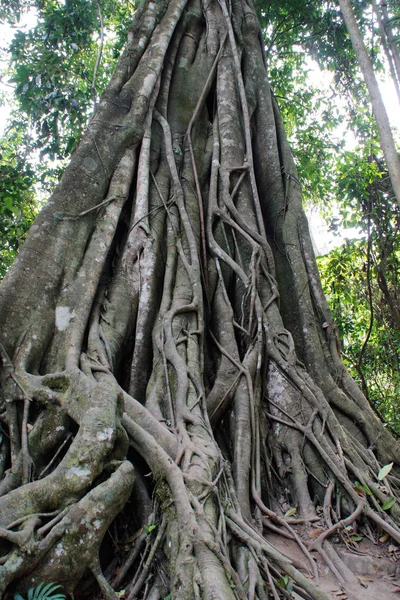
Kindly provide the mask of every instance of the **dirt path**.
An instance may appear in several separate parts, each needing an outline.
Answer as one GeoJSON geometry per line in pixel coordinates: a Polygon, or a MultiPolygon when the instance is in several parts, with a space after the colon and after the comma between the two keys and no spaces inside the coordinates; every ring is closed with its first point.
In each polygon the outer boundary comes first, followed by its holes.
{"type": "MultiPolygon", "coordinates": [[[[341,559],[342,569],[347,580],[341,584],[328,566],[324,563],[316,552],[311,553],[317,562],[319,576],[319,587],[331,595],[332,599],[339,600],[400,600],[400,547],[391,544],[390,540],[383,543],[379,542],[375,544],[365,538],[360,542],[352,544],[358,548],[347,547],[343,542],[331,544],[331,552],[336,552],[341,559]]],[[[273,546],[291,559],[296,567],[300,568],[309,577],[309,562],[296,543],[279,535],[267,533],[266,537],[273,546]]],[[[309,536],[309,532],[303,529],[301,536],[304,542],[309,536]]],[[[293,595],[296,600],[301,600],[300,596],[294,592],[293,595]]]]}

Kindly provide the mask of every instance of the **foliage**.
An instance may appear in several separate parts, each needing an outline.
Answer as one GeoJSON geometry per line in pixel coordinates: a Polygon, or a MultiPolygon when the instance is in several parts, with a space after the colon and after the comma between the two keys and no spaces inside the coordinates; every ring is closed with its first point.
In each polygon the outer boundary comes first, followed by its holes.
{"type": "Polygon", "coordinates": [[[115,0],[105,0],[101,6],[95,2],[46,0],[37,3],[38,19],[37,26],[28,32],[17,31],[10,48],[11,70],[11,80],[15,85],[15,92],[19,107],[28,118],[36,134],[36,146],[49,158],[64,158],[70,154],[83,130],[95,102],[109,77],[118,54],[131,17],[133,6],[132,2],[120,3],[115,0]],[[109,37],[102,47],[99,41],[106,29],[109,37]],[[102,53],[99,70],[94,69],[100,52],[102,53]]]}
{"type": "Polygon", "coordinates": [[[27,232],[34,219],[36,212],[36,201],[33,187],[37,176],[23,153],[22,141],[20,133],[9,132],[9,137],[0,140],[0,278],[4,277],[5,273],[15,257],[19,246],[25,238],[27,232]]]}
{"type": "Polygon", "coordinates": [[[363,150],[359,148],[352,152],[346,151],[338,161],[336,182],[337,196],[343,200],[339,208],[342,227],[357,226],[363,233],[364,240],[349,243],[319,260],[323,284],[338,326],[343,346],[344,358],[367,395],[386,421],[399,431],[398,425],[400,380],[399,372],[400,358],[399,350],[400,346],[400,289],[398,277],[400,262],[400,242],[398,234],[400,222],[400,211],[393,197],[393,193],[388,176],[381,161],[377,157],[378,150],[376,142],[371,142],[368,148],[363,150]]]}
{"type": "MultiPolygon", "coordinates": [[[[56,592],[58,590],[63,586],[57,584],[41,582],[38,586],[34,588],[30,588],[28,591],[27,600],[65,600],[66,597],[64,593],[56,592]]],[[[15,593],[14,600],[26,600],[19,593],[15,593]]]]}
{"type": "MultiPolygon", "coordinates": [[[[343,360],[353,376],[368,395],[371,402],[389,425],[400,433],[398,417],[400,410],[400,331],[396,329],[388,314],[388,308],[377,283],[376,264],[371,267],[371,280],[373,315],[371,332],[360,363],[360,356],[371,322],[370,299],[368,294],[367,275],[367,240],[349,242],[327,255],[318,259],[318,264],[324,289],[327,295],[328,301],[339,330],[343,360]]],[[[395,258],[400,260],[400,253],[397,251],[395,258]]]]}
{"type": "MultiPolygon", "coordinates": [[[[399,376],[400,318],[400,287],[398,278],[400,263],[400,242],[398,234],[400,223],[400,210],[393,197],[393,192],[387,172],[375,153],[379,151],[376,143],[371,142],[368,154],[360,149],[345,153],[338,165],[338,194],[343,200],[341,215],[345,226],[357,225],[363,230],[366,240],[361,244],[358,271],[356,275],[350,259],[348,276],[352,286],[354,281],[354,294],[362,285],[365,300],[358,308],[363,306],[366,311],[364,322],[365,331],[372,330],[363,356],[363,347],[359,345],[357,363],[361,369],[361,360],[364,366],[365,377],[372,400],[379,409],[383,411],[387,420],[398,427],[396,423],[399,407],[398,395],[400,380],[399,376]]],[[[343,289],[342,302],[346,302],[352,291],[343,289]]],[[[357,355],[357,341],[354,350],[354,359],[357,355]]]]}
{"type": "Polygon", "coordinates": [[[19,23],[20,18],[22,13],[29,8],[30,4],[30,0],[0,0],[0,22],[7,22],[11,24],[19,23]]]}
{"type": "Polygon", "coordinates": [[[0,18],[17,24],[23,10],[37,10],[37,25],[29,31],[17,30],[9,50],[10,65],[4,76],[15,89],[14,110],[3,138],[0,142],[0,280],[13,261],[37,212],[38,192],[41,197],[49,194],[60,177],[65,162],[85,128],[93,107],[109,78],[123,43],[135,4],[134,1],[121,3],[114,0],[104,0],[100,3],[80,1],[38,0],[34,4],[14,0],[1,3],[0,18]],[[104,33],[104,45],[99,41],[104,33]]]}

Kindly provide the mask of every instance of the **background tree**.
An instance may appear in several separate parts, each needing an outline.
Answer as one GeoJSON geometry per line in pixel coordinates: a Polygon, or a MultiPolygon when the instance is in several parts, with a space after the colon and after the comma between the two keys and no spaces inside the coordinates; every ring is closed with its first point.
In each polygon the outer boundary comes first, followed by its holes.
{"type": "Polygon", "coordinates": [[[389,22],[385,27],[385,13],[386,15],[386,21],[388,20],[386,3],[382,1],[379,7],[377,1],[373,0],[373,8],[377,19],[381,43],[389,66],[390,72],[399,101],[400,103],[400,60],[396,42],[395,43],[389,22]]]}
{"type": "Polygon", "coordinates": [[[338,186],[342,197],[347,199],[341,210],[344,224],[354,222],[354,215],[363,215],[366,238],[345,245],[319,260],[325,290],[330,296],[329,300],[339,330],[346,362],[354,369],[353,373],[360,382],[366,395],[391,425],[397,429],[398,425],[399,321],[399,241],[398,237],[399,223],[399,209],[393,201],[393,192],[388,175],[381,162],[374,155],[364,156],[358,152],[349,152],[339,166],[338,186]]]}
{"type": "Polygon", "coordinates": [[[377,527],[399,542],[399,449],[341,363],[336,329],[322,292],[300,196],[300,186],[278,109],[266,76],[260,27],[252,3],[172,0],[157,3],[144,1],[136,12],[126,46],[87,129],[53,195],[40,214],[0,290],[3,428],[1,462],[6,473],[0,484],[1,592],[23,590],[45,578],[61,582],[70,594],[89,568],[106,598],[117,598],[115,590],[127,586],[126,596],[229,599],[279,597],[291,585],[301,596],[321,600],[330,598],[262,536],[263,526],[294,539],[309,563],[310,577],[318,575],[314,549],[342,584],[351,589],[357,582],[328,540],[342,526],[377,527]],[[317,521],[308,549],[295,529],[299,522],[309,529],[317,521]],[[131,546],[128,554],[101,543],[110,526],[116,545],[131,546]]]}
{"type": "Polygon", "coordinates": [[[400,206],[400,161],[391,130],[389,121],[370,58],[367,51],[359,29],[357,23],[350,0],[339,0],[340,7],[356,54],[367,86],[378,128],[381,146],[387,165],[395,196],[400,206]]]}

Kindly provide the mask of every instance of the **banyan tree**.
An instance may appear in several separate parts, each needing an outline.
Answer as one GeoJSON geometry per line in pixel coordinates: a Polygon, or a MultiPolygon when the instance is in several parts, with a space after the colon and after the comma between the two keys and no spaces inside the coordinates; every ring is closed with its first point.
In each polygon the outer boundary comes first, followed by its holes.
{"type": "Polygon", "coordinates": [[[347,528],[399,542],[400,448],[379,420],[341,362],[338,334],[323,294],[301,200],[301,188],[275,99],[269,87],[260,27],[252,0],[144,0],[135,12],[124,51],[62,179],[35,222],[24,245],[0,289],[1,364],[0,503],[0,597],[9,597],[45,582],[57,582],[74,598],[214,600],[301,598],[327,600],[341,585],[351,597],[368,597],[332,542],[347,528]]]}

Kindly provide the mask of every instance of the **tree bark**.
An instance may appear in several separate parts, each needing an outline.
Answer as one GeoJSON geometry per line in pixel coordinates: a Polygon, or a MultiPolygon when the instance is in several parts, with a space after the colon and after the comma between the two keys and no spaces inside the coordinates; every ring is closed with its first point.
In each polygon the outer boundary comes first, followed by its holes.
{"type": "Polygon", "coordinates": [[[315,551],[346,587],[355,581],[328,541],[332,533],[363,518],[399,541],[399,446],[378,420],[341,363],[335,327],[320,285],[294,163],[265,71],[260,30],[253,3],[242,0],[165,0],[156,3],[144,0],[135,15],[125,49],[94,116],[59,185],[35,223],[18,258],[0,289],[2,425],[5,434],[0,449],[4,475],[0,483],[0,594],[23,591],[43,580],[60,582],[70,594],[79,586],[81,597],[93,598],[93,576],[103,597],[114,600],[123,588],[127,597],[232,600],[279,598],[287,575],[298,593],[314,600],[328,600],[329,595],[318,586],[315,551]],[[306,575],[267,540],[270,527],[295,541],[309,566],[306,575]],[[313,522],[321,523],[321,533],[308,548],[296,528],[300,522],[308,534],[313,522]],[[376,479],[381,465],[395,463],[383,486],[376,479]],[[392,497],[394,502],[383,518],[381,506],[392,497]],[[354,481],[369,491],[360,496],[354,481]]]}
{"type": "Polygon", "coordinates": [[[373,67],[364,43],[356,20],[354,14],[350,0],[339,0],[340,8],[355,52],[367,87],[378,129],[381,148],[385,158],[389,174],[397,202],[400,206],[400,161],[393,137],[388,117],[374,72],[373,67]]]}
{"type": "Polygon", "coordinates": [[[376,0],[373,0],[373,7],[377,20],[381,42],[384,51],[387,59],[393,83],[394,87],[395,87],[399,103],[400,105],[400,69],[395,67],[400,66],[398,59],[398,54],[397,49],[393,54],[393,46],[390,42],[389,36],[386,30],[378,4],[376,0]]]}
{"type": "Polygon", "coordinates": [[[387,3],[382,0],[380,4],[384,20],[384,25],[389,44],[392,54],[395,65],[396,70],[398,79],[400,82],[400,58],[398,42],[395,38],[390,21],[390,17],[387,8],[387,3]]]}

